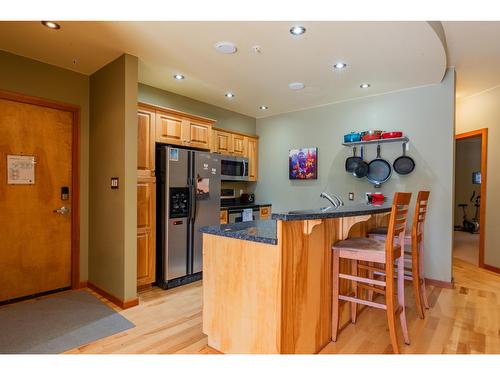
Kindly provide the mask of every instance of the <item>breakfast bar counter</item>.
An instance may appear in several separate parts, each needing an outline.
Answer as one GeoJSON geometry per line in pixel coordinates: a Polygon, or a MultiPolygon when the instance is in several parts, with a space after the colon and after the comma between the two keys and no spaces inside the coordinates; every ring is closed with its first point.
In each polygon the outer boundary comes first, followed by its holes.
{"type": "MultiPolygon", "coordinates": [[[[388,203],[378,206],[364,204],[343,206],[336,209],[305,210],[272,214],[272,220],[255,221],[200,228],[203,233],[203,331],[208,337],[208,345],[224,353],[317,353],[331,341],[332,243],[348,237],[364,235],[371,227],[382,225],[392,206],[388,203]]],[[[342,264],[341,269],[348,270],[349,264],[342,264]]]]}

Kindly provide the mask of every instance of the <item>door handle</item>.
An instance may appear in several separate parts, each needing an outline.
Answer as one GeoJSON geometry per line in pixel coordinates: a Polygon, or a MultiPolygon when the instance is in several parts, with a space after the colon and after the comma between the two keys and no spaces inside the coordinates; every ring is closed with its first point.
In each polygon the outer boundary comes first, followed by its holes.
{"type": "Polygon", "coordinates": [[[70,208],[63,206],[61,207],[52,211],[55,213],[59,213],[57,214],[65,215],[69,213],[70,212],[70,208]]]}

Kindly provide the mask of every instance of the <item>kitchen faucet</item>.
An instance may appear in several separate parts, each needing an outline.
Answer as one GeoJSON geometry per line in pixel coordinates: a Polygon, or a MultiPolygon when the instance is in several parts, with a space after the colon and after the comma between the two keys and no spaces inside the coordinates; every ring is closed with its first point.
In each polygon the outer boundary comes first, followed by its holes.
{"type": "Polygon", "coordinates": [[[344,204],[343,200],[338,196],[334,194],[331,196],[325,192],[322,192],[320,195],[321,198],[324,198],[331,202],[334,207],[336,208],[340,206],[343,206],[344,204]],[[335,198],[335,200],[333,199],[334,198],[335,198]],[[333,196],[333,198],[332,197],[333,196]]]}

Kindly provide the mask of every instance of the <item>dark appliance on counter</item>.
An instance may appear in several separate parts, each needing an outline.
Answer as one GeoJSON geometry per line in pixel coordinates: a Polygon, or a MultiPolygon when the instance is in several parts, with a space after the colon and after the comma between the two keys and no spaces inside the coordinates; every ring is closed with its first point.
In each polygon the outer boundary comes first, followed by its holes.
{"type": "Polygon", "coordinates": [[[166,289],[201,279],[202,265],[202,236],[199,231],[199,227],[219,224],[221,183],[220,176],[220,155],[204,152],[158,145],[156,151],[157,203],[157,284],[162,288],[166,289]]]}
{"type": "Polygon", "coordinates": [[[228,181],[249,181],[248,170],[248,159],[243,157],[238,157],[223,155],[221,155],[221,179],[228,181]]]}
{"type": "Polygon", "coordinates": [[[255,201],[255,195],[252,193],[243,193],[242,195],[241,193],[240,199],[241,203],[245,204],[254,203],[255,201]]]}

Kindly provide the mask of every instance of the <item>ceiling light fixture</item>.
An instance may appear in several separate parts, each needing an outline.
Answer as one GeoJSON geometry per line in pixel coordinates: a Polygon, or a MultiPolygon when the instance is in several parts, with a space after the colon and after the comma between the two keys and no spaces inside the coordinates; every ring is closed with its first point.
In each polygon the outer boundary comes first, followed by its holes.
{"type": "Polygon", "coordinates": [[[306,32],[306,28],[302,26],[298,25],[294,25],[296,26],[291,27],[289,31],[290,31],[291,34],[295,36],[299,36],[305,33],[306,32]]]}
{"type": "Polygon", "coordinates": [[[174,77],[174,79],[178,80],[182,80],[186,77],[184,75],[180,74],[176,74],[172,77],[174,77]]]}
{"type": "Polygon", "coordinates": [[[258,108],[261,110],[266,110],[270,107],[266,106],[263,105],[258,108]]]}
{"type": "Polygon", "coordinates": [[[300,82],[293,82],[288,85],[290,89],[295,90],[300,90],[304,88],[305,87],[304,83],[300,82]]]}
{"type": "Polygon", "coordinates": [[[369,88],[371,85],[368,83],[364,83],[360,85],[360,88],[365,89],[369,88]]]}
{"type": "Polygon", "coordinates": [[[234,54],[237,50],[237,48],[235,44],[231,42],[226,42],[222,41],[215,44],[214,46],[217,52],[224,54],[234,54]]]}
{"type": "Polygon", "coordinates": [[[337,62],[337,63],[333,65],[334,69],[338,70],[345,69],[347,66],[347,64],[342,62],[337,62]]]}
{"type": "Polygon", "coordinates": [[[226,94],[225,92],[225,96],[230,99],[235,97],[235,94],[231,92],[227,92],[226,94]]]}
{"type": "Polygon", "coordinates": [[[51,21],[41,21],[42,25],[46,26],[48,28],[55,30],[59,30],[61,28],[59,24],[55,22],[51,21]]]}

